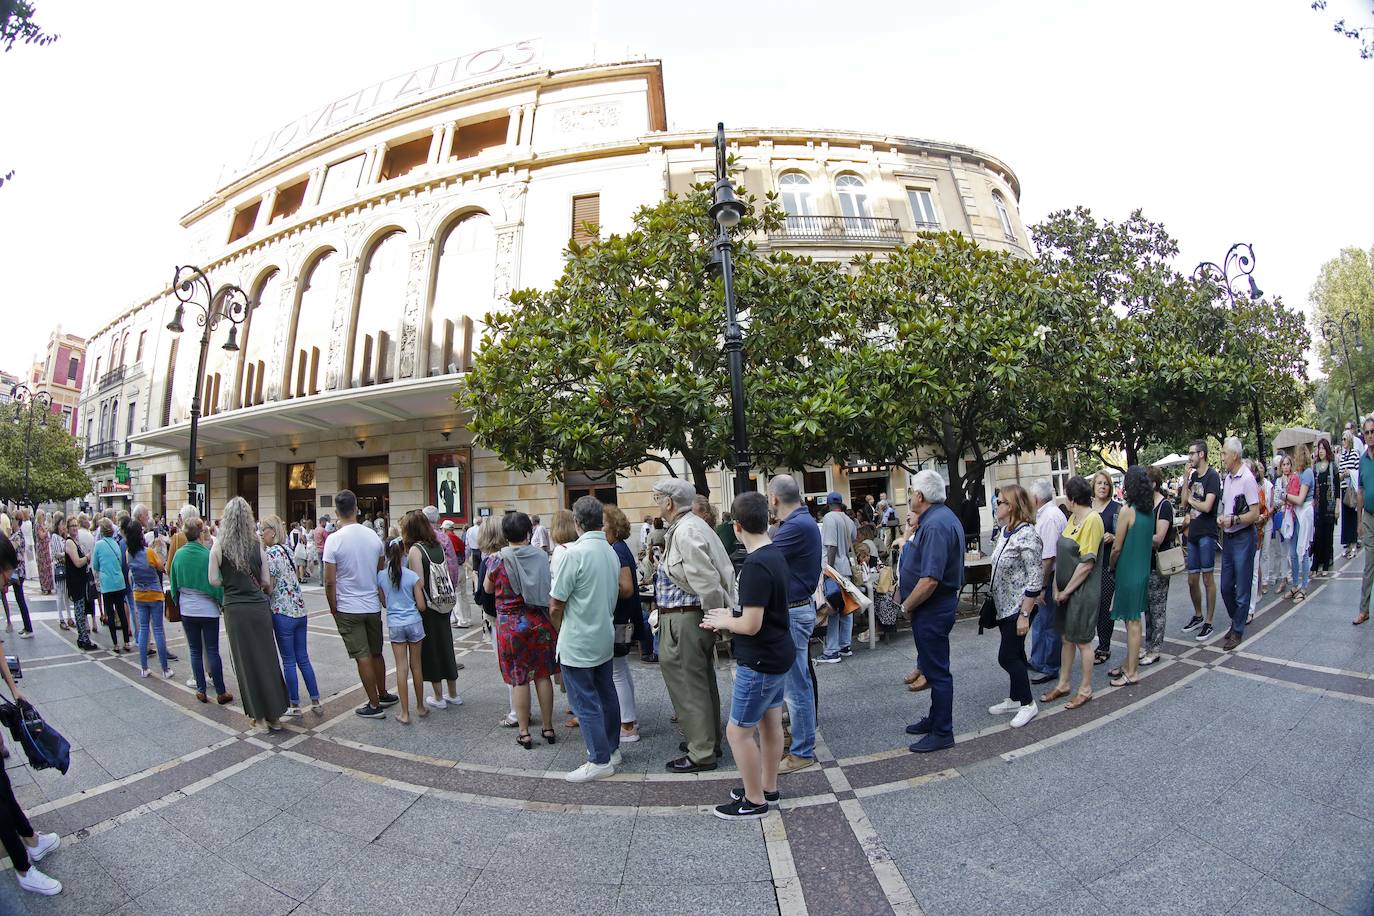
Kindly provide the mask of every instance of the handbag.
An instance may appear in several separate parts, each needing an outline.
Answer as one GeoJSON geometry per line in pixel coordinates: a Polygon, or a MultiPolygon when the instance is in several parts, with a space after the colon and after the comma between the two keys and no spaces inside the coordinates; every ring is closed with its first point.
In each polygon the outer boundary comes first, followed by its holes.
{"type": "Polygon", "coordinates": [[[70,767],[70,744],[62,735],[45,722],[32,705],[26,699],[15,702],[0,699],[0,722],[7,726],[16,742],[22,746],[32,768],[39,769],[55,768],[65,775],[70,767]]]}
{"type": "Polygon", "coordinates": [[[985,598],[979,613],[979,635],[986,630],[994,630],[998,629],[998,623],[997,612],[993,596],[989,594],[985,598]]]}
{"type": "Polygon", "coordinates": [[[1184,550],[1180,545],[1170,548],[1158,550],[1155,556],[1155,566],[1160,575],[1167,577],[1172,576],[1184,571],[1186,564],[1184,550]]]}
{"type": "Polygon", "coordinates": [[[172,597],[170,593],[164,593],[164,615],[167,622],[174,623],[181,622],[181,615],[179,609],[179,602],[172,597]]]}
{"type": "Polygon", "coordinates": [[[901,615],[901,606],[892,597],[890,593],[880,593],[875,596],[874,603],[875,618],[880,626],[889,627],[895,626],[901,615]]]}

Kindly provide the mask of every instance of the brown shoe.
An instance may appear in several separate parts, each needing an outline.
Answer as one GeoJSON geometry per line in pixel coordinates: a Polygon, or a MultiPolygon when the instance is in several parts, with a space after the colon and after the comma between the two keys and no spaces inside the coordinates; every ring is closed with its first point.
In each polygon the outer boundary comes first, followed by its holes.
{"type": "Polygon", "coordinates": [[[919,669],[915,669],[903,679],[905,684],[910,685],[914,683],[922,676],[919,669]]]}
{"type": "Polygon", "coordinates": [[[226,692],[218,695],[217,698],[218,705],[225,705],[233,701],[234,698],[232,694],[226,692]]]}
{"type": "Polygon", "coordinates": [[[202,692],[197,692],[195,695],[198,700],[203,703],[208,703],[209,701],[206,693],[202,692]]]}
{"type": "Polygon", "coordinates": [[[1227,634],[1222,643],[1221,648],[1225,651],[1231,651],[1238,647],[1241,641],[1241,637],[1233,631],[1227,634]]]}
{"type": "Polygon", "coordinates": [[[926,677],[922,674],[918,674],[917,680],[909,684],[907,689],[912,692],[920,692],[929,689],[930,685],[926,677]]]}
{"type": "Polygon", "coordinates": [[[1358,614],[1352,621],[1352,624],[1357,626],[1366,623],[1370,618],[1370,614],[1366,612],[1358,614]]]}
{"type": "Polygon", "coordinates": [[[788,753],[781,760],[778,767],[778,773],[781,774],[802,770],[818,764],[816,758],[812,757],[801,757],[788,753]]]}

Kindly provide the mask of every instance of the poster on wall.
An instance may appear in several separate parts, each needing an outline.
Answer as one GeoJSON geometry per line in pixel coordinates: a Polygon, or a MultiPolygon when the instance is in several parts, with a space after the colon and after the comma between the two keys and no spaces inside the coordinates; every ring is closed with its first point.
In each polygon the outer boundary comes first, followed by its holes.
{"type": "Polygon", "coordinates": [[[470,465],[471,461],[470,450],[462,450],[428,453],[428,502],[439,509],[441,520],[452,520],[458,524],[466,524],[469,520],[470,465]]]}

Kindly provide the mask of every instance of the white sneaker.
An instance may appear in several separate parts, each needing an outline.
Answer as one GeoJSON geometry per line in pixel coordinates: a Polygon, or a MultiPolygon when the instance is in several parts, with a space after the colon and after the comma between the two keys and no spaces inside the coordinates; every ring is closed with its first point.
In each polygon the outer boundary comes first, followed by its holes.
{"type": "Polygon", "coordinates": [[[32,862],[38,862],[60,846],[60,836],[55,833],[39,834],[37,836],[37,845],[26,852],[32,862]]]}
{"type": "Polygon", "coordinates": [[[1011,721],[1012,728],[1020,728],[1032,721],[1038,714],[1038,706],[1033,702],[1027,705],[1020,706],[1016,714],[1011,721]]]}
{"type": "Polygon", "coordinates": [[[185,680],[185,685],[194,689],[198,687],[197,683],[194,677],[185,680]]]}
{"type": "Polygon", "coordinates": [[[610,764],[616,767],[623,766],[623,758],[620,750],[618,748],[613,751],[610,757],[610,764]]]}
{"type": "MultiPolygon", "coordinates": [[[[19,634],[20,638],[29,639],[34,637],[33,631],[29,630],[24,630],[19,634]]],[[[58,891],[60,891],[61,887],[58,883],[58,891]]],[[[52,892],[56,893],[57,891],[52,892]]]]}
{"type": "Polygon", "coordinates": [[[1020,703],[1010,698],[1007,698],[999,703],[989,707],[988,708],[989,713],[994,715],[1015,713],[1022,708],[1020,703]]]}
{"type": "Polygon", "coordinates": [[[622,729],[619,738],[620,743],[623,744],[639,742],[641,737],[638,728],[631,732],[627,732],[622,729]]]}
{"type": "Polygon", "coordinates": [[[27,873],[22,875],[16,874],[17,879],[21,888],[30,892],[46,896],[54,896],[61,893],[63,888],[61,883],[43,873],[35,866],[31,866],[27,873]]]}
{"type": "Polygon", "coordinates": [[[615,770],[612,764],[598,765],[588,761],[575,770],[565,775],[564,779],[571,783],[581,783],[605,778],[613,775],[615,770]]]}
{"type": "Polygon", "coordinates": [[[302,717],[303,713],[299,706],[290,706],[282,714],[281,718],[286,719],[298,719],[302,717]]]}
{"type": "Polygon", "coordinates": [[[447,708],[447,704],[444,699],[427,696],[424,701],[426,706],[432,709],[439,710],[447,708]]]}
{"type": "Polygon", "coordinates": [[[448,706],[461,706],[463,702],[460,696],[456,694],[452,695],[445,693],[444,700],[448,706]]]}
{"type": "Polygon", "coordinates": [[[140,677],[145,679],[150,677],[151,671],[144,667],[141,671],[140,677]]]}
{"type": "Polygon", "coordinates": [[[163,671],[162,676],[165,679],[172,679],[175,675],[174,670],[169,668],[163,671]]]}

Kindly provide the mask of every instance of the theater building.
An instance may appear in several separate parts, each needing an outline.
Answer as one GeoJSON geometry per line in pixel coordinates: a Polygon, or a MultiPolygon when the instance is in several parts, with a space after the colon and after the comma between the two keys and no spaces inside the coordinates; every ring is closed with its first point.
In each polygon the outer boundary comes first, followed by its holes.
{"type": "MultiPolygon", "coordinates": [[[[365,511],[395,515],[432,502],[457,521],[513,507],[546,513],[587,492],[618,501],[633,518],[652,507],[648,489],[662,470],[607,475],[600,469],[562,469],[564,481],[513,472],[492,453],[474,446],[452,399],[482,334],[484,313],[507,306],[511,289],[551,286],[563,271],[568,243],[592,227],[604,234],[628,230],[636,209],[712,175],[714,129],[668,130],[661,63],[649,59],[548,70],[537,42],[519,42],[432,64],[343,96],[267,133],[223,173],[219,187],[181,219],[189,241],[181,262],[202,266],[215,284],[239,284],[254,304],[233,352],[226,352],[227,324],[214,334],[204,375],[195,480],[209,515],[217,518],[227,498],[241,494],[260,512],[310,518],[329,513],[332,494],[345,486],[357,491],[365,511]]],[[[758,243],[834,260],[888,250],[931,228],[955,229],[992,248],[1030,253],[1017,208],[1019,181],[1005,162],[955,143],[826,128],[740,128],[727,135],[750,193],[776,192],[788,215],[784,228],[758,243]]],[[[166,330],[177,306],[168,284],[178,252],[169,252],[167,276],[150,279],[150,296],[117,315],[93,337],[82,420],[130,466],[132,499],[172,512],[186,498],[190,408],[201,330],[188,314],[180,337],[166,330]],[[118,404],[99,397],[114,370],[121,373],[118,404]]],[[[906,471],[854,463],[798,470],[807,492],[906,493],[906,471]]],[[[1049,456],[1029,456],[990,473],[990,480],[1050,475],[1049,456]]],[[[728,472],[711,481],[715,499],[728,499],[728,472]]]]}

